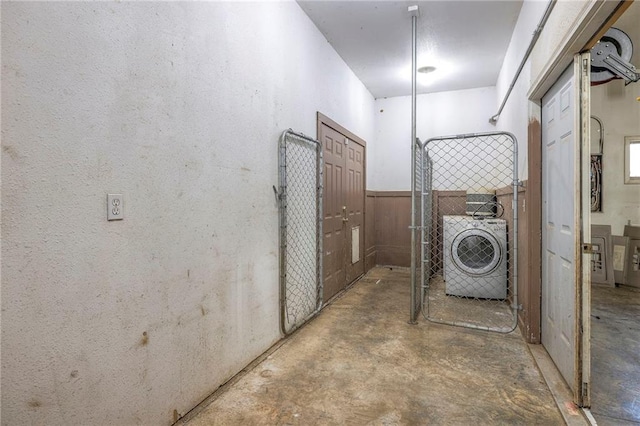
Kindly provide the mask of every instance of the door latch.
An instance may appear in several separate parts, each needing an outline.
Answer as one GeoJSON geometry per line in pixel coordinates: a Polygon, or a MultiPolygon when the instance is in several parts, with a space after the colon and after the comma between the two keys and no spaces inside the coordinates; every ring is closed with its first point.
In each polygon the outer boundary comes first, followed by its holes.
{"type": "Polygon", "coordinates": [[[596,252],[596,250],[594,244],[587,243],[583,243],[582,245],[582,249],[583,253],[588,254],[595,254],[596,252]]]}

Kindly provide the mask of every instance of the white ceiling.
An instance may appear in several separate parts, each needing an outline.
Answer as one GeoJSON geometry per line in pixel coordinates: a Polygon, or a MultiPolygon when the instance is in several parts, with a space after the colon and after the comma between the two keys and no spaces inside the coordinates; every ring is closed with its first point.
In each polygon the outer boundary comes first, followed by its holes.
{"type": "Polygon", "coordinates": [[[439,70],[427,76],[419,74],[418,93],[457,90],[495,85],[506,50],[522,4],[522,0],[496,1],[475,0],[471,1],[329,1],[297,0],[300,5],[338,53],[376,98],[409,95],[411,91],[411,18],[407,10],[410,5],[419,5],[420,15],[418,22],[418,66],[435,65],[439,70]]]}

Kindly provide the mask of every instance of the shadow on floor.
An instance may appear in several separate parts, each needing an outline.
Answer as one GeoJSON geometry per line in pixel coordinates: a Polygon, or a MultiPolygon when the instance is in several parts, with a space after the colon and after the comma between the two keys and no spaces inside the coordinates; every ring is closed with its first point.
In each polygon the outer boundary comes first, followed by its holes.
{"type": "Polygon", "coordinates": [[[592,385],[591,398],[592,405],[591,411],[600,426],[613,425],[640,425],[640,290],[629,287],[608,287],[592,285],[591,344],[591,381],[592,385]]]}
{"type": "Polygon", "coordinates": [[[505,335],[428,323],[423,320],[417,325],[408,325],[409,303],[409,270],[375,268],[345,294],[323,310],[320,315],[289,338],[276,350],[235,383],[214,397],[210,404],[189,421],[188,425],[314,425],[318,424],[375,425],[420,424],[470,425],[520,424],[563,425],[564,421],[525,343],[518,332],[505,335]]]}

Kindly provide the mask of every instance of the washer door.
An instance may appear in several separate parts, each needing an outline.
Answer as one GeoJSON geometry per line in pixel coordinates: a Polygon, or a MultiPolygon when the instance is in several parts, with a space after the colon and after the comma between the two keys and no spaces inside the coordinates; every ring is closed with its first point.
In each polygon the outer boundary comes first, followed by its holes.
{"type": "Polygon", "coordinates": [[[471,275],[484,275],[489,273],[495,269],[500,263],[502,255],[502,250],[496,238],[490,233],[481,229],[468,229],[456,235],[451,247],[451,252],[453,261],[457,268],[471,275]]]}

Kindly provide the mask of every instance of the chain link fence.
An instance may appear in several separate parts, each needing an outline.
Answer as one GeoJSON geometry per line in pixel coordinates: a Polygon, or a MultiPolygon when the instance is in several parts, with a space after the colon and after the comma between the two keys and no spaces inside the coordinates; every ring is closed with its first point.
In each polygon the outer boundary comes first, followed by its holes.
{"type": "Polygon", "coordinates": [[[280,289],[281,329],[284,334],[289,334],[317,313],[322,305],[322,263],[321,259],[322,247],[322,151],[320,142],[301,134],[288,130],[281,135],[279,151],[279,189],[276,194],[279,201],[280,233],[280,289]]]}
{"type": "Polygon", "coordinates": [[[517,325],[517,207],[518,203],[517,140],[510,133],[484,133],[428,139],[422,146],[421,186],[422,190],[421,215],[421,279],[424,297],[423,314],[429,321],[505,333],[513,331],[517,325]]]}

